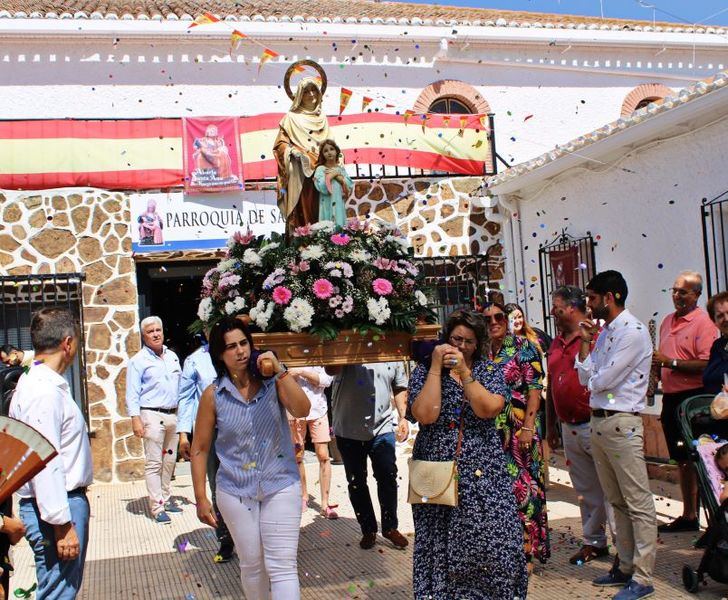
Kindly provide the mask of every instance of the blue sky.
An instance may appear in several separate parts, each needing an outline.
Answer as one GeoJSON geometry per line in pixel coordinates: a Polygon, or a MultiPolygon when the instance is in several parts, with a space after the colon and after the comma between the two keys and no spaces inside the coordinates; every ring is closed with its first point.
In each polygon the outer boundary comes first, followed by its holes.
{"type": "Polygon", "coordinates": [[[406,0],[410,2],[483,8],[502,9],[595,16],[599,17],[603,13],[605,17],[646,20],[654,19],[662,21],[719,25],[728,25],[728,0],[554,0],[440,0],[436,2],[431,0],[406,0]]]}

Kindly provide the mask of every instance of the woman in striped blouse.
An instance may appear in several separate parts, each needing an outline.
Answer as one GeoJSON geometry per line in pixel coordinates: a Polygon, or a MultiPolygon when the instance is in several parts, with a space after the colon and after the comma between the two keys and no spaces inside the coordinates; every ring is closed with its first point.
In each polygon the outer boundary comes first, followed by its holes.
{"type": "Polygon", "coordinates": [[[207,457],[214,433],[217,428],[216,450],[221,464],[217,473],[217,505],[232,535],[240,561],[242,586],[246,597],[251,600],[298,600],[300,596],[297,568],[297,551],[301,513],[301,492],[300,481],[285,410],[298,419],[307,417],[311,405],[304,391],[271,352],[262,353],[257,359],[258,367],[266,357],[273,361],[275,377],[263,380],[250,365],[253,341],[247,326],[240,320],[231,317],[222,319],[211,330],[209,352],[218,377],[203,393],[198,410],[192,447],[192,474],[198,519],[215,528],[217,520],[206,490],[207,457]]]}

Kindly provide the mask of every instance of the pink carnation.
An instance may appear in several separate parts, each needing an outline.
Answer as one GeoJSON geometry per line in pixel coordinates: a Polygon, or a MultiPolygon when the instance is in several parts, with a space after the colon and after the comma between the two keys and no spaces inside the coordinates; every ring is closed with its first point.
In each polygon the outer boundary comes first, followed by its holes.
{"type": "Polygon", "coordinates": [[[382,278],[378,278],[373,281],[372,287],[375,293],[381,296],[385,296],[390,294],[393,291],[393,287],[390,281],[382,278]]]}
{"type": "Polygon", "coordinates": [[[302,237],[311,235],[312,229],[310,224],[305,224],[305,225],[294,228],[294,237],[302,237]]]}
{"type": "Polygon", "coordinates": [[[337,233],[332,235],[330,239],[333,243],[337,245],[344,246],[348,244],[351,240],[350,236],[346,234],[341,233],[337,233]]]}
{"type": "Polygon", "coordinates": [[[326,299],[332,296],[334,292],[334,287],[332,283],[326,279],[321,278],[315,281],[312,287],[313,291],[317,298],[322,299],[326,299]]]}
{"type": "Polygon", "coordinates": [[[272,295],[273,299],[276,304],[283,305],[288,304],[292,297],[292,293],[290,289],[284,286],[278,286],[274,288],[272,295]]]}

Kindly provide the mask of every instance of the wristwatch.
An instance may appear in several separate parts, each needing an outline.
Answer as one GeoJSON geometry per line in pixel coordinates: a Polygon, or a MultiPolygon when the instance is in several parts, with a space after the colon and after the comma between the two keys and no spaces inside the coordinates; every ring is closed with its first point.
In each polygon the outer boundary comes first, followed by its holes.
{"type": "Polygon", "coordinates": [[[677,359],[673,359],[670,364],[672,370],[673,369],[677,369],[678,364],[678,360],[677,359]]]}

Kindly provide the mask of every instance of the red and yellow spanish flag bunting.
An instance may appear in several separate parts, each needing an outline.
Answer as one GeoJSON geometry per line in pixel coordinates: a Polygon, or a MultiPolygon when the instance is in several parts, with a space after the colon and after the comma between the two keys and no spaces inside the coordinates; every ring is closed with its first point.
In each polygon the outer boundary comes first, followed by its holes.
{"type": "Polygon", "coordinates": [[[240,43],[243,39],[247,38],[247,35],[243,33],[236,29],[232,33],[230,39],[230,54],[237,49],[240,43]]]}
{"type": "Polygon", "coordinates": [[[209,12],[206,12],[199,16],[189,25],[188,29],[197,26],[201,25],[205,25],[215,23],[221,21],[219,19],[209,12]]]}
{"type": "Polygon", "coordinates": [[[408,109],[404,111],[403,117],[405,125],[408,123],[409,118],[416,114],[415,113],[414,111],[408,109]]]}
{"type": "Polygon", "coordinates": [[[428,113],[429,114],[425,114],[421,115],[422,122],[421,123],[423,133],[424,133],[427,125],[427,121],[430,119],[431,115],[428,113]]]}
{"type": "Polygon", "coordinates": [[[362,107],[361,109],[363,113],[369,105],[373,100],[374,99],[369,97],[365,96],[362,99],[362,107]]]}
{"type": "Polygon", "coordinates": [[[267,61],[273,58],[280,56],[280,54],[268,48],[264,48],[264,49],[261,55],[259,64],[258,69],[259,74],[261,69],[267,61]]]}
{"type": "Polygon", "coordinates": [[[451,119],[450,115],[446,115],[444,116],[443,117],[443,125],[446,129],[447,128],[449,127],[450,119],[451,119]]]}
{"type": "Polygon", "coordinates": [[[352,91],[346,88],[342,87],[340,94],[340,100],[339,115],[341,115],[350,101],[352,95],[352,91]]]}

